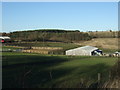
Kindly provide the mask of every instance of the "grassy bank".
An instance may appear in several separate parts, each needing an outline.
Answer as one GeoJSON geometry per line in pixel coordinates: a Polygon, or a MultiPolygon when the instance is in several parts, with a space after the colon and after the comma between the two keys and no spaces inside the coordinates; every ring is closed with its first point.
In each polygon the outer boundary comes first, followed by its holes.
{"type": "Polygon", "coordinates": [[[55,55],[43,55],[27,53],[22,54],[24,53],[9,52],[5,52],[4,54],[3,52],[3,88],[22,88],[26,87],[33,88],[52,88],[59,87],[63,88],[67,87],[71,88],[76,87],[81,87],[81,85],[84,85],[84,87],[91,86],[91,85],[96,83],[97,81],[98,73],[102,74],[101,75],[101,82],[103,82],[108,79],[109,70],[110,70],[112,66],[116,63],[117,59],[118,58],[112,57],[97,57],[79,56],[73,56],[55,55]]]}

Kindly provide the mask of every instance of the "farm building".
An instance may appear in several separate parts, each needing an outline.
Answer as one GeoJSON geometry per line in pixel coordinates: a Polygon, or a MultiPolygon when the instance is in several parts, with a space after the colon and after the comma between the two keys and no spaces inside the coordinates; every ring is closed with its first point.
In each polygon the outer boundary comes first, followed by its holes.
{"type": "Polygon", "coordinates": [[[10,41],[10,37],[6,36],[0,36],[0,42],[4,43],[5,42],[9,42],[10,41]]]}
{"type": "Polygon", "coordinates": [[[87,56],[101,56],[102,54],[102,50],[100,50],[96,47],[90,46],[84,46],[82,47],[81,47],[69,50],[66,51],[66,55],[74,55],[87,56]]]}

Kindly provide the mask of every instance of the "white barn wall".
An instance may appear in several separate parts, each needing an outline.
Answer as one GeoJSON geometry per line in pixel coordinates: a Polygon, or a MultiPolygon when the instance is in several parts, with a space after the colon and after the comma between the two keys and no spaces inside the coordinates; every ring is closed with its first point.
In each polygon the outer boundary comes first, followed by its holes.
{"type": "Polygon", "coordinates": [[[66,55],[74,55],[87,56],[91,56],[93,54],[91,54],[93,51],[98,49],[98,48],[90,46],[83,46],[85,47],[81,47],[69,50],[66,51],[66,55]]]}

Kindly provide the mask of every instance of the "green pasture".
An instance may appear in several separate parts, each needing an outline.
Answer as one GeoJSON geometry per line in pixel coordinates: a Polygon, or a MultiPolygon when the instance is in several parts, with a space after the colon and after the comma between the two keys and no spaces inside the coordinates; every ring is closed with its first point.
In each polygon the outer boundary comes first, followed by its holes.
{"type": "Polygon", "coordinates": [[[98,73],[102,74],[101,75],[101,82],[106,82],[104,81],[108,80],[109,74],[109,70],[111,70],[112,66],[117,62],[118,58],[114,57],[102,57],[78,56],[74,56],[56,55],[42,55],[29,53],[25,53],[7,52],[3,52],[3,64],[3,79],[3,88],[66,88],[73,88],[78,87],[76,88],[83,87],[94,87],[94,86],[97,81],[98,73]]]}
{"type": "Polygon", "coordinates": [[[29,46],[36,47],[61,47],[65,50],[78,47],[80,46],[73,43],[69,43],[57,42],[22,42],[20,43],[10,43],[7,45],[11,45],[25,47],[31,47],[29,46]]]}
{"type": "Polygon", "coordinates": [[[2,46],[2,49],[9,49],[13,50],[17,49],[21,49],[21,47],[16,47],[6,46],[2,46]]]}
{"type": "MultiPolygon", "coordinates": [[[[62,47],[63,49],[63,51],[76,48],[78,47],[82,47],[79,45],[77,45],[73,43],[69,43],[57,42],[23,42],[17,43],[18,42],[14,43],[9,43],[6,45],[11,45],[9,46],[4,46],[1,48],[6,49],[13,49],[11,50],[20,49],[22,47],[31,47],[29,46],[36,47],[62,47]],[[9,47],[12,45],[15,46],[19,46],[17,47],[9,47]]],[[[99,47],[97,47],[103,51],[103,53],[113,53],[117,51],[120,51],[120,50],[116,49],[112,49],[111,47],[111,49],[107,49],[99,47]]]]}

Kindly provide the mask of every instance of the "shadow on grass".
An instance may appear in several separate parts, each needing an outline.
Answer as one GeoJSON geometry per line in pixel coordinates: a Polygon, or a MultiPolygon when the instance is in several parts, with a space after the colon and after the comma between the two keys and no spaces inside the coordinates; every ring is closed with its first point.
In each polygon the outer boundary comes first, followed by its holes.
{"type": "Polygon", "coordinates": [[[3,88],[39,88],[37,87],[43,88],[48,87],[52,88],[57,87],[63,88],[67,87],[67,88],[71,87],[75,87],[79,88],[84,87],[88,87],[88,85],[91,87],[96,87],[97,78],[97,74],[100,73],[101,73],[101,79],[104,80],[107,76],[110,66],[107,65],[103,63],[98,64],[94,65],[84,65],[71,67],[65,68],[61,67],[56,69],[54,66],[58,66],[63,63],[69,61],[68,58],[63,58],[56,56],[28,56],[22,56],[18,55],[20,56],[10,56],[4,60],[3,65],[3,88]],[[82,77],[83,81],[83,82],[80,81],[82,77]],[[54,69],[47,69],[49,68],[53,67],[52,68],[54,69]],[[81,83],[83,84],[81,87],[81,83]],[[90,84],[88,83],[91,82],[90,84]],[[89,81],[90,80],[92,81],[89,81]]]}
{"type": "Polygon", "coordinates": [[[109,78],[108,77],[110,66],[107,65],[103,63],[99,63],[101,64],[98,64],[90,66],[82,66],[73,68],[67,69],[67,72],[63,72],[64,70],[60,71],[62,70],[55,70],[57,71],[56,74],[56,79],[61,77],[65,75],[67,75],[70,76],[69,77],[62,80],[54,83],[53,86],[53,87],[66,88],[88,88],[88,87],[92,88],[96,88],[103,84],[104,84],[105,80],[109,78]],[[98,83],[98,74],[99,72],[101,76],[100,77],[100,83],[98,83]],[[61,74],[59,73],[62,72],[64,73],[61,74]],[[68,75],[70,75],[71,73],[71,76],[68,75]]]}
{"type": "Polygon", "coordinates": [[[49,66],[54,66],[63,62],[67,61],[66,59],[58,57],[52,56],[54,57],[48,56],[22,56],[18,55],[20,56],[9,56],[4,60],[3,61],[3,74],[2,72],[3,76],[2,78],[3,80],[3,88],[12,88],[29,87],[35,87],[36,82],[37,83],[41,83],[43,81],[49,80],[50,78],[50,76],[49,71],[45,71],[45,69],[51,67],[49,66]],[[25,84],[26,82],[30,83],[29,85],[25,84]],[[27,72],[28,72],[30,73],[26,75],[27,72]],[[24,86],[23,84],[24,82],[24,86]]]}

